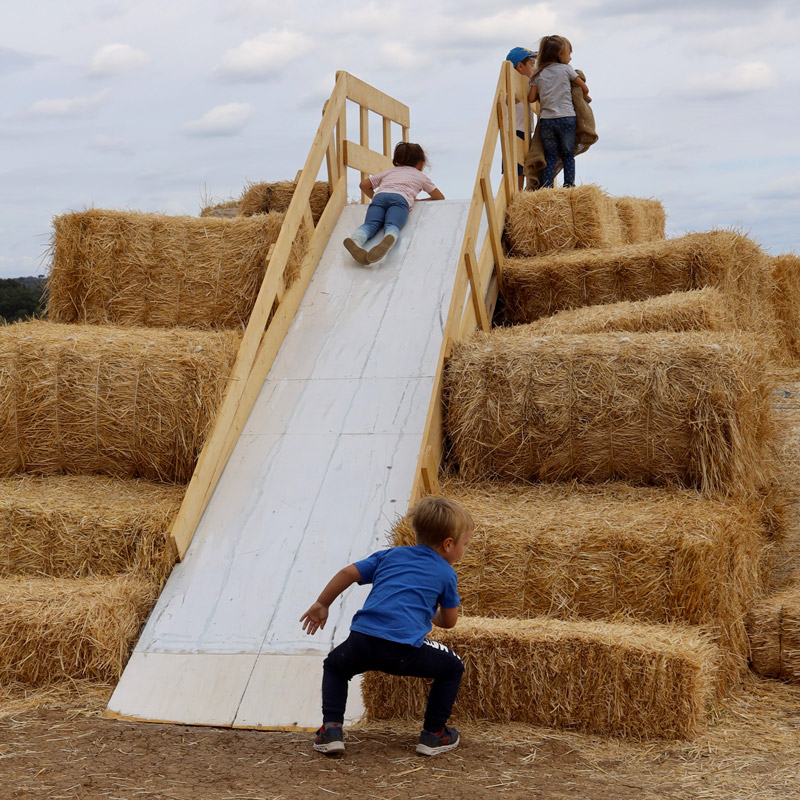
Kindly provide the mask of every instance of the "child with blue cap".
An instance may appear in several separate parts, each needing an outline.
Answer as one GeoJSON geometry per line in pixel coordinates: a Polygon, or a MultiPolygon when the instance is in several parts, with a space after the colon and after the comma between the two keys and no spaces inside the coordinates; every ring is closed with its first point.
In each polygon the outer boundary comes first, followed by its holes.
{"type": "MultiPolygon", "coordinates": [[[[511,62],[515,70],[530,80],[534,72],[537,53],[523,47],[513,47],[507,55],[506,60],[511,62]]],[[[525,111],[523,102],[517,101],[515,105],[515,115],[516,135],[521,139],[525,140],[525,111]]],[[[523,166],[518,164],[517,169],[519,189],[523,189],[523,166]]]]}

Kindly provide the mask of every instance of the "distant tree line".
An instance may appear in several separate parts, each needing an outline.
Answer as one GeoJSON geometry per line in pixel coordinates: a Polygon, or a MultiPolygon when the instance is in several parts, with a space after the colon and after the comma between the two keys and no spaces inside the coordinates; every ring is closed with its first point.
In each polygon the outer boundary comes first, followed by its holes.
{"type": "Polygon", "coordinates": [[[4,322],[9,323],[44,315],[43,296],[45,284],[44,278],[0,279],[0,323],[4,322]]]}

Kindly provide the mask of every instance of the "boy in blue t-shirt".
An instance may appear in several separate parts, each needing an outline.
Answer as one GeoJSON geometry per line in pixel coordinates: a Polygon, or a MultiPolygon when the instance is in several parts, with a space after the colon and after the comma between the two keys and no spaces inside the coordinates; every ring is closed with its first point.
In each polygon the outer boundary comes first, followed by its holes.
{"type": "Polygon", "coordinates": [[[460,658],[448,648],[425,638],[433,625],[449,629],[456,625],[460,603],[454,565],[463,555],[474,530],[474,523],[468,512],[454,500],[437,497],[425,497],[408,513],[418,544],[380,551],[339,571],[323,590],[318,599],[300,619],[304,629],[311,635],[326,624],[329,607],[338,596],[354,583],[373,585],[362,609],[354,615],[348,639],[329,653],[325,660],[322,685],[323,724],[316,734],[313,749],[326,754],[337,754],[344,750],[342,729],[349,681],[355,675],[371,671],[433,679],[416,752],[428,756],[452,750],[460,744],[457,729],[446,725],[457,694],[464,668],[460,658]]]}

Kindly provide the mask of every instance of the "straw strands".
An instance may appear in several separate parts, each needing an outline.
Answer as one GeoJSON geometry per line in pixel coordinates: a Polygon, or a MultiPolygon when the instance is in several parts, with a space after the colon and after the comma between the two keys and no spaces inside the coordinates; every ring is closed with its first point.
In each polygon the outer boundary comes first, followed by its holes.
{"type": "Polygon", "coordinates": [[[800,583],[783,592],[763,599],[753,606],[747,616],[747,630],[750,638],[752,667],[758,673],[766,677],[777,677],[800,684],[800,583]]]}
{"type": "Polygon", "coordinates": [[[774,257],[769,257],[768,262],[771,272],[772,303],[777,319],[776,332],[784,351],[795,364],[800,360],[800,257],[792,254],[786,254],[774,257]]]}
{"type": "Polygon", "coordinates": [[[157,595],[157,587],[149,580],[123,575],[111,578],[88,578],[80,580],[18,577],[0,579],[0,682],[20,681],[30,685],[43,686],[68,678],[77,678],[107,681],[118,679],[143,622],[157,595]]]}
{"type": "MultiPolygon", "coordinates": [[[[683,623],[701,626],[721,649],[720,688],[737,680],[747,665],[748,645],[743,616],[760,589],[759,565],[764,547],[763,529],[758,511],[740,504],[716,502],[689,490],[636,487],[617,482],[588,487],[575,483],[564,485],[532,485],[491,482],[473,484],[452,480],[442,484],[442,493],[468,508],[476,521],[476,530],[464,557],[456,564],[463,612],[471,616],[525,618],[547,615],[562,619],[625,619],[653,623],[683,623]]],[[[409,524],[397,527],[395,544],[415,544],[409,524]]]]}
{"type": "Polygon", "coordinates": [[[58,475],[45,477],[22,475],[0,481],[0,576],[21,575],[79,578],[133,572],[161,586],[171,569],[174,559],[167,542],[166,533],[179,508],[185,487],[137,480],[116,479],[99,475],[73,476],[58,475]]]}
{"type": "MultiPolygon", "coordinates": [[[[455,720],[514,721],[636,738],[655,737],[680,738],[692,736],[702,724],[712,691],[717,650],[699,631],[687,627],[574,621],[465,618],[452,630],[435,629],[433,639],[453,649],[464,661],[465,671],[453,712],[455,720]]],[[[422,680],[368,673],[363,680],[363,694],[369,718],[422,718],[428,686],[422,680]]]]}
{"type": "Polygon", "coordinates": [[[239,200],[229,200],[220,203],[204,206],[201,210],[199,217],[219,216],[217,217],[234,217],[238,215],[239,211],[239,200]]]}
{"type": "Polygon", "coordinates": [[[615,334],[533,337],[522,327],[477,334],[455,345],[445,373],[446,427],[450,440],[452,460],[462,476],[476,481],[493,477],[547,481],[579,479],[596,482],[619,478],[634,483],[686,486],[708,493],[751,495],[769,484],[774,468],[772,416],[763,354],[745,337],[707,333],[615,334]]]}
{"type": "Polygon", "coordinates": [[[510,258],[505,262],[503,275],[506,315],[509,321],[517,323],[531,322],[561,310],[626,301],[638,301],[661,295],[715,286],[723,292],[740,328],[762,329],[766,326],[773,327],[775,318],[770,302],[770,271],[761,249],[750,239],[734,232],[720,230],[661,241],[615,247],[605,250],[583,250],[530,258],[510,258]]]}
{"type": "Polygon", "coordinates": [[[733,315],[725,297],[719,289],[706,288],[684,292],[676,292],[639,301],[625,301],[561,311],[550,317],[540,318],[527,327],[531,334],[542,335],[591,333],[617,331],[637,331],[641,332],[705,330],[720,331],[732,331],[735,327],[733,315]]]}
{"type": "MultiPolygon", "coordinates": [[[[272,183],[252,183],[245,189],[239,202],[239,215],[248,216],[273,212],[287,212],[297,185],[295,181],[281,181],[272,183]]],[[[330,191],[328,182],[316,182],[312,189],[309,202],[315,226],[320,218],[330,197],[330,191]]]]}
{"type": "Polygon", "coordinates": [[[619,246],[623,244],[664,238],[664,215],[657,201],[628,197],[617,199],[608,196],[597,186],[585,185],[568,189],[544,189],[534,192],[522,192],[517,194],[509,205],[506,221],[506,233],[512,255],[523,257],[534,256],[551,251],[619,246]]]}
{"type": "Polygon", "coordinates": [[[53,324],[35,321],[0,327],[0,477],[23,471],[43,474],[100,472],[120,477],[137,477],[170,482],[188,482],[225,388],[240,341],[237,331],[206,332],[176,329],[154,330],[53,324]]]}
{"type": "MultiPolygon", "coordinates": [[[[48,314],[50,321],[133,326],[218,328],[246,326],[265,273],[270,248],[277,240],[285,215],[277,213],[250,218],[182,217],[94,209],[56,217],[52,242],[52,265],[48,285],[48,314]]],[[[288,286],[295,279],[308,245],[304,228],[293,244],[284,279],[288,286]]]]}

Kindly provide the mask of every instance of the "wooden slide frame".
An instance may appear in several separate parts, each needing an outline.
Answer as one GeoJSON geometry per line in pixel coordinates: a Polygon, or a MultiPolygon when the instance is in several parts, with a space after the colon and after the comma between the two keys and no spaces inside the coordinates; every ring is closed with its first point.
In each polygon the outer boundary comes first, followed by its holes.
{"type": "Polygon", "coordinates": [[[303,168],[297,175],[297,185],[278,238],[270,252],[268,266],[255,304],[241,342],[225,394],[169,535],[176,557],[183,560],[196,529],[283,341],[347,198],[347,167],[355,169],[363,175],[391,168],[391,122],[402,126],[402,141],[408,141],[410,114],[408,107],[348,73],[339,71],[331,94],[323,109],[322,118],[303,168]],[[309,246],[297,279],[287,289],[284,277],[292,243],[304,227],[309,237],[309,246]],[[330,198],[316,226],[311,218],[310,195],[324,159],[326,160],[330,198]],[[347,101],[358,105],[360,134],[358,143],[346,140],[347,101]],[[369,111],[382,117],[382,149],[378,152],[369,148],[369,111]]]}
{"type": "Polygon", "coordinates": [[[411,496],[411,506],[423,496],[439,491],[438,475],[444,448],[443,372],[454,342],[464,339],[477,330],[489,331],[499,292],[502,287],[504,253],[502,239],[505,216],[509,204],[518,191],[517,164],[523,164],[530,139],[530,106],[527,100],[529,86],[526,78],[515,70],[510,61],[503,61],[493,100],[469,210],[454,288],[446,322],[431,402],[428,413],[411,496]],[[493,192],[490,176],[499,138],[503,172],[497,192],[493,192]],[[525,141],[516,136],[515,102],[521,102],[525,111],[525,141]],[[479,242],[484,213],[487,225],[483,241],[479,242]]]}

